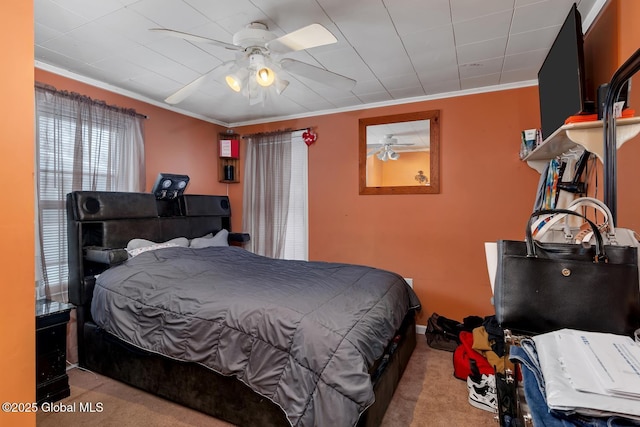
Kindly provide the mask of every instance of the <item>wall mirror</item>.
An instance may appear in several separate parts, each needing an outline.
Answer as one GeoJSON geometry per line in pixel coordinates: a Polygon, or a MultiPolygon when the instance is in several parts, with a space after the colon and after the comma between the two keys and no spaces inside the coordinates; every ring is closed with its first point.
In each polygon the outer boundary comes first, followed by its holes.
{"type": "Polygon", "coordinates": [[[439,135],[439,110],[418,112],[359,119],[359,190],[361,195],[372,194],[435,194],[440,192],[439,135]]]}

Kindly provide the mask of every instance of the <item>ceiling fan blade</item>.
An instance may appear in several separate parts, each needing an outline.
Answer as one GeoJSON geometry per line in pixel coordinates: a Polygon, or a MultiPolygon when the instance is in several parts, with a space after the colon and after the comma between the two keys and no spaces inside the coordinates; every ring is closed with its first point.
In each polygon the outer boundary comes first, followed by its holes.
{"type": "Polygon", "coordinates": [[[232,44],[204,37],[182,32],[176,30],[161,28],[151,28],[150,31],[152,31],[166,34],[167,35],[180,38],[189,41],[212,44],[230,50],[243,50],[243,48],[232,44]]]}
{"type": "Polygon", "coordinates": [[[209,77],[214,71],[227,66],[234,63],[236,61],[228,61],[220,64],[201,76],[191,82],[179,90],[168,97],[164,101],[167,103],[172,105],[177,104],[181,102],[188,97],[197,91],[202,85],[209,77]]]}
{"type": "Polygon", "coordinates": [[[287,71],[310,79],[323,84],[340,90],[349,91],[355,86],[356,81],[347,77],[341,75],[306,63],[289,58],[285,58],[280,61],[281,68],[287,71]]]}
{"type": "Polygon", "coordinates": [[[316,23],[307,26],[270,41],[265,45],[272,53],[284,53],[306,49],[335,43],[338,41],[333,34],[323,26],[316,23]]]}
{"type": "Polygon", "coordinates": [[[179,90],[168,97],[164,100],[166,103],[174,105],[179,103],[194,93],[205,81],[209,74],[207,73],[194,80],[179,90]]]}

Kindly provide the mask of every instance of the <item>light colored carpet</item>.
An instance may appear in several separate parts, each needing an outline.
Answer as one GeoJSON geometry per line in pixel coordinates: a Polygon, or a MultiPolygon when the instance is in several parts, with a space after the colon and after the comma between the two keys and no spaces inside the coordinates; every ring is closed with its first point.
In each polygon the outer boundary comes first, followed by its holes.
{"type": "MultiPolygon", "coordinates": [[[[69,370],[71,396],[57,403],[59,409],[55,412],[37,412],[37,427],[68,427],[83,426],[126,427],[130,426],[145,427],[231,427],[228,423],[157,397],[97,374],[76,368],[69,370]],[[97,403],[102,403],[102,412],[81,412],[78,405],[92,402],[94,410],[98,410],[97,403]],[[64,407],[74,411],[61,412],[64,407]]],[[[432,349],[427,346],[424,336],[418,336],[418,343],[382,423],[382,427],[447,427],[454,426],[495,427],[494,414],[474,408],[467,401],[466,383],[453,377],[452,353],[432,349]]]]}

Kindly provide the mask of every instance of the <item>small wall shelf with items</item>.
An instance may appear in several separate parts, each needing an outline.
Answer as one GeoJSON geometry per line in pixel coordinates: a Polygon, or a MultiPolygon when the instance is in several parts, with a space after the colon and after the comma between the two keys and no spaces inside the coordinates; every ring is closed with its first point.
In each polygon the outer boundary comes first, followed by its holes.
{"type": "MultiPolygon", "coordinates": [[[[593,153],[602,161],[604,156],[603,137],[603,124],[602,120],[568,124],[561,127],[552,134],[546,139],[522,160],[527,162],[531,167],[540,173],[543,172],[549,160],[558,156],[579,145],[593,153]]],[[[627,141],[640,133],[640,117],[616,118],[616,147],[619,148],[627,141]]]]}
{"type": "Polygon", "coordinates": [[[222,133],[224,134],[219,134],[218,145],[218,181],[224,183],[239,183],[239,158],[240,136],[237,134],[222,133]]]}

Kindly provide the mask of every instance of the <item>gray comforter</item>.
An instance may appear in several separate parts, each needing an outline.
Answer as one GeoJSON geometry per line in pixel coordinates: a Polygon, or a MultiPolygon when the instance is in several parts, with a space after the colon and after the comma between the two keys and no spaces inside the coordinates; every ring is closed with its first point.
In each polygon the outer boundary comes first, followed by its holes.
{"type": "Polygon", "coordinates": [[[400,276],[394,273],[369,267],[335,263],[276,260],[256,255],[236,247],[212,247],[203,249],[169,248],[144,253],[104,272],[97,279],[92,305],[92,315],[96,323],[108,332],[138,347],[182,360],[200,363],[224,375],[233,375],[283,408],[293,426],[351,426],[375,399],[368,369],[381,355],[410,308],[420,308],[418,298],[400,276]]]}

